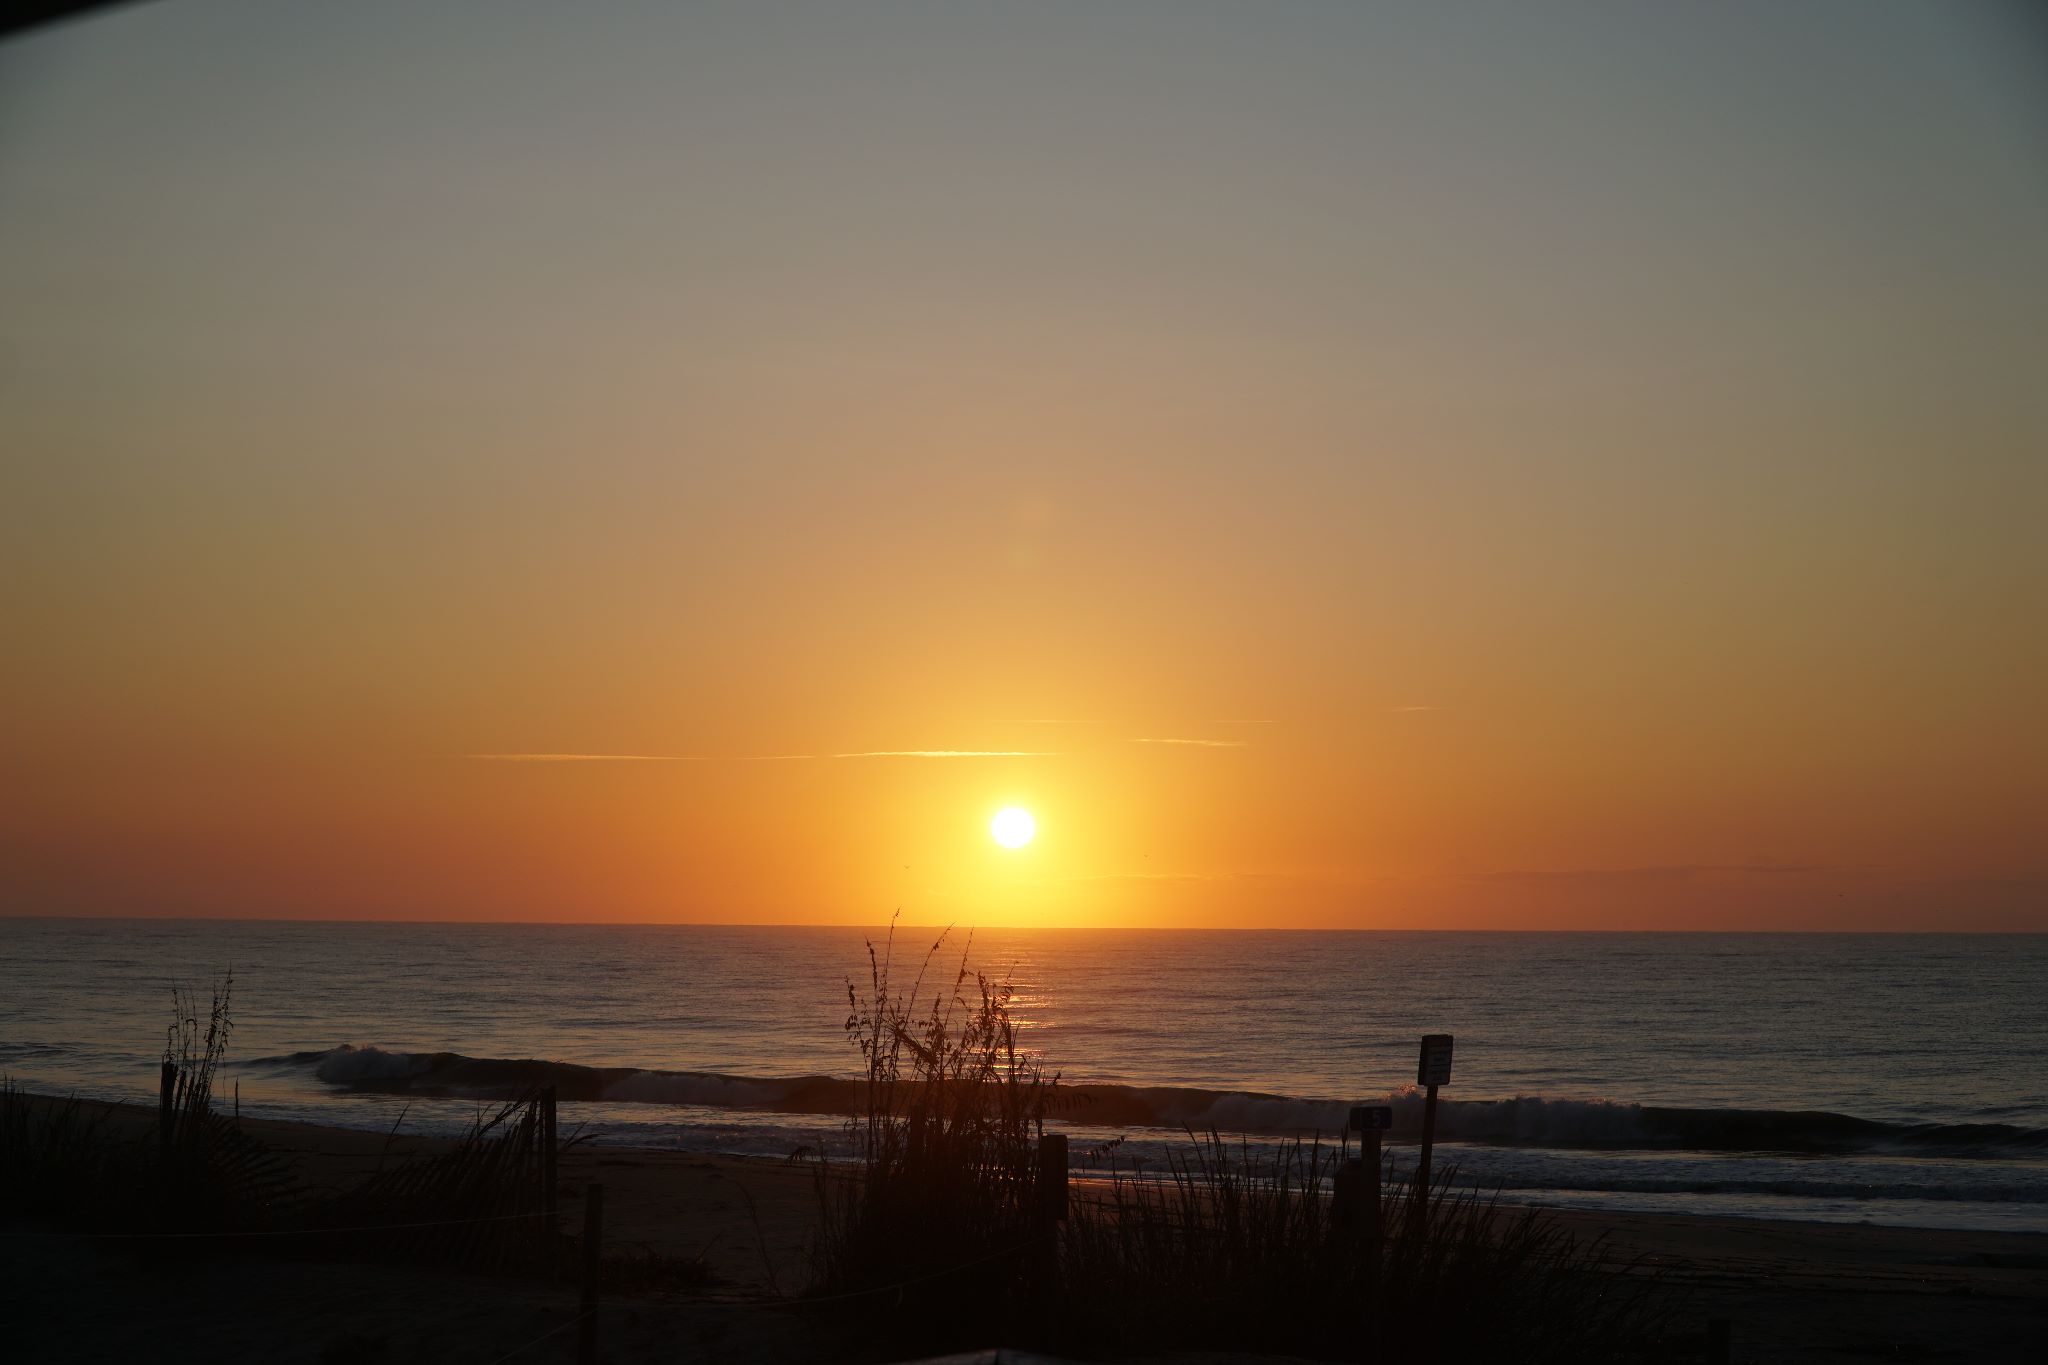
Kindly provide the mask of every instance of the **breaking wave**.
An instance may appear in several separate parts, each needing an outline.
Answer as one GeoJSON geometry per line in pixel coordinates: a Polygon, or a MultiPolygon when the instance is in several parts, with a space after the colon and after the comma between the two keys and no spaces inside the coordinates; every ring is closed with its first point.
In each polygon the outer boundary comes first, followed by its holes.
{"type": "MultiPolygon", "coordinates": [[[[1889,1123],[1822,1111],[1661,1107],[1611,1100],[1527,1096],[1496,1100],[1440,1100],[1437,1133],[1444,1140],[1504,1146],[1837,1154],[1872,1153],[1958,1158],[2048,1158],[2048,1131],[1997,1123],[1951,1124],[1889,1123]]],[[[755,1077],[706,1072],[592,1066],[533,1059],[476,1058],[453,1052],[411,1052],[344,1046],[257,1060],[248,1066],[310,1071],[321,1083],[356,1092],[476,1098],[506,1096],[551,1083],[565,1101],[685,1106],[797,1114],[848,1114],[857,1106],[858,1082],[829,1076],[755,1077]]],[[[1339,1131],[1353,1102],[1185,1087],[1080,1084],[1060,1086],[1062,1119],[1087,1126],[1208,1130],[1275,1135],[1339,1131]]],[[[1396,1141],[1419,1132],[1424,1099],[1412,1087],[1356,1101],[1391,1106],[1396,1141]]]]}

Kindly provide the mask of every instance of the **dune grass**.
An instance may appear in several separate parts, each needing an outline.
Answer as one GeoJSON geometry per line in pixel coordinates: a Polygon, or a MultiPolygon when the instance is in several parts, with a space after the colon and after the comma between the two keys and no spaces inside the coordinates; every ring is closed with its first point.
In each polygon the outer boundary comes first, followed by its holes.
{"type": "Polygon", "coordinates": [[[821,1231],[814,1245],[812,1294],[860,1304],[864,1291],[887,1290],[901,1341],[946,1341],[990,1315],[1009,1316],[1033,1249],[1043,1243],[1038,1142],[1058,1095],[1058,1079],[1020,1048],[1009,987],[968,971],[964,961],[927,990],[945,939],[932,944],[907,988],[892,978],[894,935],[879,949],[870,943],[867,990],[849,984],[846,1032],[862,1057],[861,1112],[849,1125],[852,1161],[818,1168],[821,1231]]]}
{"type": "Polygon", "coordinates": [[[1138,1352],[1162,1341],[1330,1359],[1365,1359],[1426,1354],[1453,1359],[1585,1361],[1659,1358],[1669,1304],[1651,1277],[1611,1264],[1600,1244],[1581,1241],[1541,1210],[1506,1207],[1480,1192],[1456,1188],[1454,1168],[1441,1170],[1427,1196],[1427,1215],[1419,1231],[1410,1223],[1419,1196],[1413,1184],[1383,1171],[1383,1236],[1343,1224],[1327,1191],[1347,1152],[1309,1137],[1264,1146],[1192,1132],[1152,1176],[1122,1167],[1113,1150],[1097,1153],[1110,1174],[1080,1199],[1060,1241],[1061,1319],[1068,1340],[1138,1352]]]}
{"type": "Polygon", "coordinates": [[[250,1231],[269,1228],[296,1206],[301,1195],[285,1163],[212,1109],[212,1088],[232,1030],[232,973],[217,978],[205,1003],[188,990],[173,987],[173,1012],[162,1057],[169,1078],[168,1099],[150,1128],[109,1122],[109,1112],[72,1099],[38,1099],[0,1081],[0,1206],[16,1217],[62,1221],[81,1231],[137,1233],[250,1231]]]}
{"type": "MultiPolygon", "coordinates": [[[[261,1246],[266,1255],[421,1260],[499,1271],[540,1271],[575,1262],[573,1241],[543,1219],[546,1143],[556,1141],[555,1157],[582,1138],[556,1138],[544,1128],[540,1094],[531,1092],[480,1111],[466,1133],[451,1146],[381,1162],[371,1175],[339,1191],[308,1188],[292,1163],[217,1110],[213,1101],[233,1030],[233,974],[225,973],[206,996],[175,986],[162,1057],[166,1087],[153,1123],[115,1122],[115,1111],[72,1099],[40,1099],[0,1080],[0,1208],[15,1219],[59,1226],[66,1231],[137,1238],[132,1245],[177,1254],[261,1246]]],[[[702,1279],[701,1270],[642,1255],[621,1258],[637,1278],[680,1283],[702,1279]]]]}
{"type": "Polygon", "coordinates": [[[106,1111],[89,1108],[76,1099],[48,1100],[25,1093],[9,1079],[0,1079],[0,1209],[13,1218],[39,1222],[63,1217],[89,1227],[100,1224],[109,1210],[133,1208],[145,1197],[147,1168],[138,1141],[117,1141],[107,1124],[106,1111]]]}
{"type": "Polygon", "coordinates": [[[892,980],[893,935],[870,948],[867,989],[849,984],[846,1030],[864,1062],[859,1111],[849,1119],[850,1160],[819,1165],[821,1220],[809,1293],[838,1333],[872,1351],[932,1352],[1001,1343],[1082,1354],[1206,1350],[1367,1361],[1404,1355],[1511,1361],[1610,1361],[1663,1358],[1668,1301],[1653,1278],[1611,1264],[1601,1245],[1573,1238],[1552,1216],[1458,1189],[1448,1168],[1425,1195],[1388,1181],[1380,1238],[1343,1222],[1329,1197],[1333,1177],[1350,1152],[1314,1138],[1259,1144],[1192,1132],[1155,1172],[1121,1161],[1114,1142],[1092,1155],[1098,1178],[1077,1183],[1064,1221],[1046,1215],[1052,1177],[1039,1169],[1039,1140],[1063,1100],[1058,1081],[1022,1043],[1009,988],[961,966],[927,989],[944,937],[927,952],[907,988],[892,980]],[[1426,1198],[1426,1217],[1411,1223],[1415,1199],[1426,1198]]]}

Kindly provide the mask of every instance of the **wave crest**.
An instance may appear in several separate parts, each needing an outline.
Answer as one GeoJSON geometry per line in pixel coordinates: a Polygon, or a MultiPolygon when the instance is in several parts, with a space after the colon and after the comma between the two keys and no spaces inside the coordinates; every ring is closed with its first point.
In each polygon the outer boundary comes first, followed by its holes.
{"type": "MultiPolygon", "coordinates": [[[[2048,1131],[2003,1124],[1899,1124],[1821,1111],[1661,1107],[1614,1100],[1522,1096],[1495,1100],[1440,1100],[1437,1132],[1442,1140],[1520,1147],[1633,1148],[1810,1153],[1888,1152],[1969,1158],[2038,1157],[2048,1153],[2048,1131]]],[[[859,1082],[830,1076],[756,1077],[705,1072],[593,1066],[536,1059],[476,1058],[453,1052],[410,1052],[347,1046],[262,1059],[246,1065],[308,1070],[322,1083],[358,1092],[471,1097],[505,1096],[552,1083],[563,1100],[811,1114],[851,1114],[859,1103],[859,1082]]],[[[1159,1128],[1274,1135],[1339,1132],[1352,1102],[1382,1103],[1394,1109],[1394,1140],[1419,1136],[1424,1099],[1414,1087],[1344,1101],[1186,1087],[1079,1084],[1062,1087],[1059,1117],[1071,1123],[1116,1128],[1159,1128]]]]}

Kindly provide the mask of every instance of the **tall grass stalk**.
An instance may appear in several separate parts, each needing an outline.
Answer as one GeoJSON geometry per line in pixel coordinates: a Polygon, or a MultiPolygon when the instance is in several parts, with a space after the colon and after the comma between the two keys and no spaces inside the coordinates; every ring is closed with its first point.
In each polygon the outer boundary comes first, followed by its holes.
{"type": "Polygon", "coordinates": [[[214,981],[203,1017],[198,996],[187,986],[172,984],[172,1020],[167,1028],[163,1062],[176,1070],[171,1108],[174,1149],[205,1141],[210,1134],[211,1101],[215,1079],[223,1061],[233,1029],[232,1008],[233,973],[231,968],[214,981]]]}
{"type": "Polygon", "coordinates": [[[1010,987],[968,970],[964,950],[958,967],[927,991],[926,983],[946,942],[943,935],[927,951],[907,989],[893,979],[894,930],[879,948],[870,942],[867,988],[848,983],[846,1031],[863,1061],[858,1112],[848,1121],[853,1161],[819,1166],[821,1229],[813,1254],[813,1290],[838,1296],[887,1285],[903,1322],[917,1322],[939,1337],[959,1318],[1005,1311],[988,1296],[1012,1294],[1038,1229],[1039,1186],[1037,1143],[1058,1093],[1058,1079],[1020,1046],[1010,987]]]}
{"type": "Polygon", "coordinates": [[[162,1146],[149,1209],[157,1227],[182,1231],[250,1231],[270,1229],[291,1218],[303,1200],[294,1174],[285,1162],[212,1108],[215,1084],[225,1060],[234,1025],[232,1009],[233,973],[231,968],[215,978],[204,1000],[188,986],[172,985],[172,1018],[167,1028],[162,1061],[174,1070],[167,1143],[162,1146]]]}

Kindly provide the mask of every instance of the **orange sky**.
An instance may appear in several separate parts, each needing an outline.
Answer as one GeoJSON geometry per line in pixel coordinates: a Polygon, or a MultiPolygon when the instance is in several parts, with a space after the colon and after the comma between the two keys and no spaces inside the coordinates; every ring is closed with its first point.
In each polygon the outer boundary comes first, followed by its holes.
{"type": "Polygon", "coordinates": [[[0,51],[0,652],[0,913],[619,920],[1038,923],[1218,926],[2048,929],[2045,475],[2048,198],[2036,76],[1986,11],[1814,7],[1466,16],[1305,11],[1291,27],[1180,7],[836,7],[781,25],[742,5],[572,21],[551,7],[302,13],[235,4],[143,6],[29,36],[0,51]],[[1035,811],[1040,839],[1006,853],[985,827],[1005,803],[1035,811]]]}

